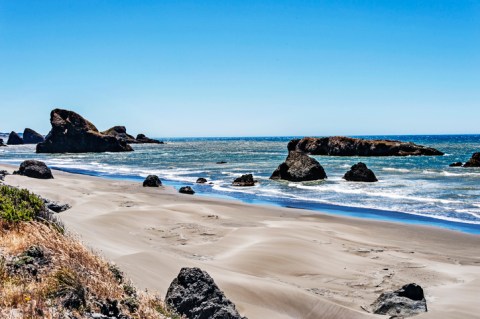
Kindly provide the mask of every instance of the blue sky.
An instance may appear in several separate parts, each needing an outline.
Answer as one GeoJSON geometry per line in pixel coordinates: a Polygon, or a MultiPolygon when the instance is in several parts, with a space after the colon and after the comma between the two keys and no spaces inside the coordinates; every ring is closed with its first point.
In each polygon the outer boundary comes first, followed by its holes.
{"type": "Polygon", "coordinates": [[[480,2],[456,0],[296,1],[97,1],[84,0],[40,1],[0,0],[0,131],[21,131],[28,126],[46,134],[50,128],[48,112],[55,107],[71,109],[80,113],[102,130],[115,125],[125,125],[131,134],[142,132],[152,136],[220,136],[410,134],[479,133],[480,103],[480,2]]]}

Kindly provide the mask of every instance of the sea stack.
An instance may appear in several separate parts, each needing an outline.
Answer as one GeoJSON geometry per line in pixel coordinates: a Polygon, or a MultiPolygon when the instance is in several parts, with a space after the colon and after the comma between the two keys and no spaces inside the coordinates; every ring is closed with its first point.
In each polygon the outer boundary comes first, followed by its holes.
{"type": "Polygon", "coordinates": [[[25,128],[24,132],[23,133],[23,140],[25,144],[37,144],[42,142],[45,140],[44,136],[29,128],[25,128]]]}
{"type": "Polygon", "coordinates": [[[20,145],[24,144],[24,142],[23,140],[16,132],[12,131],[9,135],[7,143],[7,145],[20,145]]]}
{"type": "Polygon", "coordinates": [[[480,167],[480,152],[477,152],[473,154],[469,161],[468,161],[462,166],[465,167],[480,167]]]}
{"type": "Polygon", "coordinates": [[[125,126],[115,126],[101,133],[103,134],[113,136],[118,139],[120,140],[124,140],[127,144],[137,143],[136,139],[133,136],[128,134],[125,126]]]}
{"type": "Polygon", "coordinates": [[[327,176],[324,169],[318,161],[302,152],[291,150],[293,145],[289,143],[289,153],[284,163],[280,164],[276,170],[271,175],[270,179],[277,180],[285,180],[297,182],[306,181],[321,180],[327,178],[327,176]]]}
{"type": "Polygon", "coordinates": [[[37,144],[36,153],[73,153],[96,152],[125,152],[134,150],[126,142],[111,136],[100,133],[96,127],[90,122],[78,114],[72,111],[61,109],[55,109],[51,111],[50,120],[52,127],[44,142],[37,144]]]}
{"type": "Polygon", "coordinates": [[[310,137],[305,137],[301,139],[295,139],[290,142],[295,148],[295,150],[314,155],[343,156],[412,156],[429,155],[434,156],[444,155],[444,153],[433,148],[423,146],[408,142],[404,142],[393,140],[370,140],[338,136],[320,138],[310,137]]]}
{"type": "Polygon", "coordinates": [[[351,169],[347,172],[346,173],[343,178],[348,181],[359,182],[377,182],[378,180],[375,175],[374,172],[367,167],[365,163],[359,162],[351,167],[351,169]]]}

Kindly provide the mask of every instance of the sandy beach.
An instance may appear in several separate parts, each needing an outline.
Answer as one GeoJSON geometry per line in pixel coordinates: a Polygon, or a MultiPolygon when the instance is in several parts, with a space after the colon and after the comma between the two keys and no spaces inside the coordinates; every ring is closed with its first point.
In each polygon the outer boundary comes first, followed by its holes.
{"type": "MultiPolygon", "coordinates": [[[[381,317],[367,312],[370,304],[384,291],[395,290],[407,283],[414,282],[422,286],[425,291],[429,311],[417,318],[478,318],[480,314],[480,236],[423,226],[417,226],[336,216],[305,210],[245,204],[241,202],[178,194],[172,187],[145,188],[138,182],[118,181],[54,171],[54,180],[39,180],[21,176],[7,175],[5,184],[26,188],[49,199],[72,205],[71,209],[58,215],[70,231],[77,234],[84,243],[119,265],[139,287],[165,295],[170,283],[183,266],[197,266],[208,272],[241,313],[249,318],[365,318],[381,317]]],[[[0,164],[0,168],[12,172],[16,167],[0,164]]]]}

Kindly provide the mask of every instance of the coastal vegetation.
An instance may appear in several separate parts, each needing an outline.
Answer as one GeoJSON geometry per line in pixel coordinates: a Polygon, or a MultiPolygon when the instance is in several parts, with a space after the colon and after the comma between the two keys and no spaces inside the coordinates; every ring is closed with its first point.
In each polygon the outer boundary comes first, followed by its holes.
{"type": "Polygon", "coordinates": [[[0,188],[0,318],[9,318],[143,318],[147,319],[160,318],[177,318],[164,305],[163,301],[157,296],[137,290],[119,269],[88,249],[76,238],[64,230],[63,225],[49,212],[41,198],[27,190],[3,185],[0,188]]]}

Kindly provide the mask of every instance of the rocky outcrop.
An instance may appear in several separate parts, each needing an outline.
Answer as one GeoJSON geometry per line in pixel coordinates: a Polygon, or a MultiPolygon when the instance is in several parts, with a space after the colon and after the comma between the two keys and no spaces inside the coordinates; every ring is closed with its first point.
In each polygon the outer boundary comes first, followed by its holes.
{"type": "Polygon", "coordinates": [[[124,141],[129,144],[136,143],[137,143],[137,141],[133,136],[128,134],[126,130],[125,126],[115,126],[101,133],[103,134],[113,136],[118,139],[124,141]]]}
{"type": "Polygon", "coordinates": [[[158,187],[162,185],[162,183],[158,176],[154,175],[148,175],[144,181],[143,183],[143,187],[158,187]]]}
{"type": "Polygon", "coordinates": [[[464,164],[463,167],[480,167],[480,152],[477,152],[472,155],[471,159],[464,164]]]}
{"type": "Polygon", "coordinates": [[[13,174],[26,176],[28,177],[40,179],[52,179],[53,177],[51,171],[44,162],[39,161],[35,160],[27,160],[22,162],[18,170],[13,172],[13,174]]]}
{"type": "Polygon", "coordinates": [[[464,164],[461,162],[455,162],[453,163],[452,163],[448,166],[453,167],[460,167],[464,164]]]}
{"type": "Polygon", "coordinates": [[[224,294],[218,287],[208,273],[198,268],[182,268],[178,276],[172,282],[167,292],[165,299],[166,304],[172,309],[189,319],[247,319],[239,314],[235,306],[224,294]]]}
{"type": "MultiPolygon", "coordinates": [[[[323,168],[320,164],[316,159],[312,158],[304,153],[299,151],[290,151],[284,163],[280,164],[276,170],[273,173],[270,178],[274,180],[285,180],[297,182],[306,181],[319,180],[327,178],[327,176],[323,168]]],[[[289,143],[289,148],[291,146],[289,143]]]]}
{"type": "Polygon", "coordinates": [[[426,301],[424,297],[423,289],[418,284],[413,283],[402,286],[402,288],[396,291],[382,293],[381,295],[372,305],[373,312],[377,314],[394,316],[396,318],[410,317],[427,311],[426,301]]]}
{"type": "Polygon", "coordinates": [[[179,193],[192,195],[196,193],[195,192],[190,186],[184,186],[179,189],[179,193]]]}
{"type": "Polygon", "coordinates": [[[345,174],[343,178],[348,181],[361,182],[376,182],[378,181],[373,171],[367,168],[366,164],[359,162],[351,167],[351,169],[345,174]]]}
{"type": "Polygon", "coordinates": [[[119,140],[113,136],[101,134],[93,124],[75,112],[61,109],[54,109],[50,115],[50,120],[52,127],[44,142],[37,144],[36,153],[72,153],[95,152],[117,152],[134,151],[125,141],[119,140]]]}
{"type": "Polygon", "coordinates": [[[164,142],[162,141],[157,140],[146,137],[144,134],[138,134],[136,138],[136,143],[147,144],[145,143],[154,144],[164,144],[164,142]]]}
{"type": "Polygon", "coordinates": [[[200,177],[202,178],[198,178],[196,181],[196,183],[202,184],[207,183],[207,179],[200,177]]]}
{"type": "Polygon", "coordinates": [[[24,142],[23,140],[16,132],[12,131],[9,135],[7,142],[7,145],[20,145],[24,144],[24,142]]]}
{"type": "Polygon", "coordinates": [[[67,204],[61,204],[57,202],[49,200],[49,199],[42,198],[43,201],[46,207],[52,211],[56,213],[59,213],[67,210],[71,208],[71,205],[67,204]]]}
{"type": "Polygon", "coordinates": [[[317,155],[342,156],[395,156],[444,155],[444,153],[433,148],[423,146],[412,143],[392,140],[369,140],[338,136],[328,137],[319,138],[307,137],[290,141],[289,146],[291,150],[301,151],[308,154],[317,155]]]}
{"type": "Polygon", "coordinates": [[[0,140],[0,147],[5,146],[6,146],[4,143],[4,141],[1,137],[0,140]]]}
{"type": "Polygon", "coordinates": [[[44,141],[45,140],[44,136],[29,128],[25,128],[24,132],[23,133],[23,140],[25,144],[36,144],[44,141]]]}
{"type": "Polygon", "coordinates": [[[245,174],[240,177],[236,178],[232,184],[234,186],[240,186],[245,187],[250,186],[254,186],[257,181],[255,180],[254,179],[252,174],[245,174]]]}

